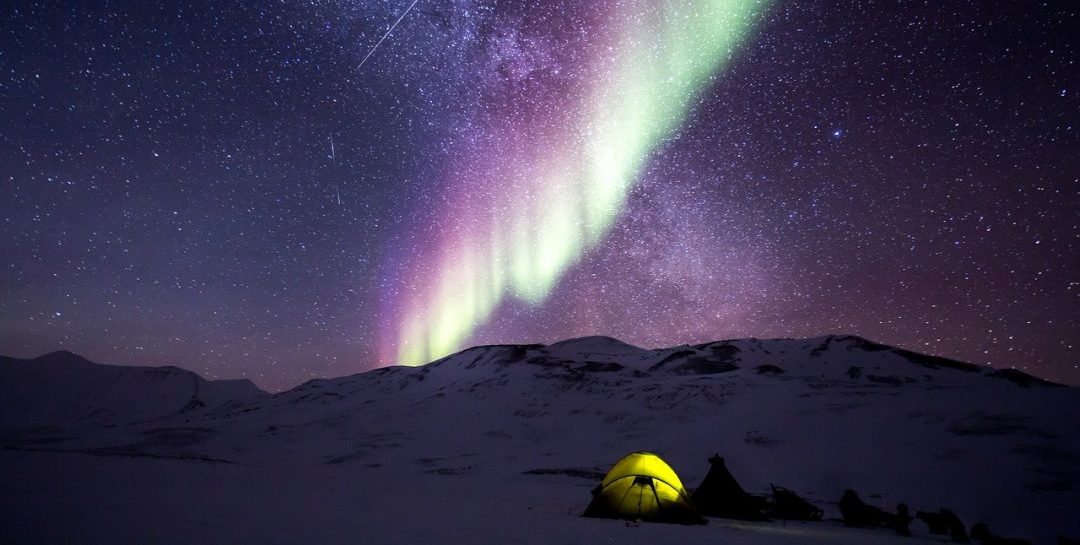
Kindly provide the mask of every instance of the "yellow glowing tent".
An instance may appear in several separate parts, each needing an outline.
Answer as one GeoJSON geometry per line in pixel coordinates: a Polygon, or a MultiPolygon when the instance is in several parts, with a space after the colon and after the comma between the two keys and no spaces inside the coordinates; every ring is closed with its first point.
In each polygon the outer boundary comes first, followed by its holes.
{"type": "Polygon", "coordinates": [[[592,501],[583,516],[694,524],[705,522],[692,503],[688,494],[674,470],[657,455],[645,452],[634,452],[619,460],[606,475],[599,486],[594,489],[592,501]]]}

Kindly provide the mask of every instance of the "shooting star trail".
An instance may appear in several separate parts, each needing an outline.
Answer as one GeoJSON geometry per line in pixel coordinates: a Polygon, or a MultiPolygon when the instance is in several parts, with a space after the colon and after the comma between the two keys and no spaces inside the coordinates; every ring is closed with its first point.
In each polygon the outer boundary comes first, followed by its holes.
{"type": "MultiPolygon", "coordinates": [[[[336,154],[333,136],[332,132],[329,137],[330,144],[331,150],[331,156],[333,168],[333,173],[336,174],[336,165],[336,154]]],[[[340,184],[335,180],[335,189],[337,204],[342,205],[343,204],[340,193],[340,184]]]]}
{"type": "Polygon", "coordinates": [[[420,0],[414,0],[401,16],[393,24],[377,43],[372,48],[357,67],[358,71],[360,69],[389,35],[418,2],[420,0]]]}

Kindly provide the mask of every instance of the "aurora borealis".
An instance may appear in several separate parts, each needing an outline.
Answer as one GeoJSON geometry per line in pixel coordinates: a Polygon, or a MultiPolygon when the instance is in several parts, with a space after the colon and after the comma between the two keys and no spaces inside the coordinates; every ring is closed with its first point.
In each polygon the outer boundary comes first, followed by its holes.
{"type": "Polygon", "coordinates": [[[380,0],[266,4],[70,5],[30,1],[0,8],[0,231],[0,354],[24,358],[63,348],[105,363],[179,365],[212,378],[248,377],[270,390],[396,363],[416,364],[473,344],[552,342],[600,333],[648,348],[741,337],[800,337],[844,332],[931,354],[1022,370],[1057,381],[1080,384],[1080,128],[1080,9],[1066,1],[1003,6],[973,1],[942,5],[736,1],[519,2],[454,0],[407,2],[380,0]]]}
{"type": "MultiPolygon", "coordinates": [[[[458,351],[508,294],[532,305],[542,305],[561,275],[589,249],[602,243],[625,203],[627,194],[656,145],[677,130],[692,100],[735,52],[765,5],[760,2],[713,0],[696,2],[623,2],[602,15],[600,34],[574,46],[584,51],[578,59],[583,85],[559,87],[557,73],[539,77],[541,87],[556,86],[562,92],[546,94],[531,117],[484,128],[491,138],[477,138],[482,148],[469,151],[479,165],[463,164],[460,181],[455,179],[445,211],[456,228],[437,234],[432,250],[420,253],[408,278],[409,292],[397,339],[398,349],[382,354],[382,360],[410,364],[425,363],[458,351]]],[[[523,97],[512,97],[507,106],[516,110],[518,100],[537,101],[532,90],[523,97]]]]}

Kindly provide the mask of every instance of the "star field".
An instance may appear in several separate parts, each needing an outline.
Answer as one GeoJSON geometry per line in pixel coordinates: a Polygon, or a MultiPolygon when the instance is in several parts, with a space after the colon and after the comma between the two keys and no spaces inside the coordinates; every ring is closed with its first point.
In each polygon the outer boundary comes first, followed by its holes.
{"type": "MultiPolygon", "coordinates": [[[[622,31],[680,10],[680,3],[493,2],[421,0],[361,67],[361,62],[410,2],[239,3],[77,6],[46,2],[16,3],[0,10],[0,354],[28,357],[63,348],[106,363],[175,364],[214,378],[246,377],[277,391],[316,376],[338,376],[398,362],[404,321],[436,315],[432,286],[459,256],[456,234],[472,234],[489,205],[539,210],[555,201],[522,172],[535,161],[576,168],[589,142],[580,119],[624,119],[633,108],[589,109],[590,97],[605,96],[607,58],[664,44],[664,36],[622,31]]],[[[794,337],[846,332],[918,351],[1024,371],[1057,381],[1080,385],[1080,9],[1068,1],[1001,5],[982,2],[830,5],[780,1],[753,3],[748,30],[694,93],[669,132],[647,149],[603,235],[566,259],[541,297],[507,293],[463,326],[459,345],[548,341],[602,333],[646,347],[741,337],[794,337]]],[[[490,278],[493,268],[475,267],[468,278],[490,278]]]]}

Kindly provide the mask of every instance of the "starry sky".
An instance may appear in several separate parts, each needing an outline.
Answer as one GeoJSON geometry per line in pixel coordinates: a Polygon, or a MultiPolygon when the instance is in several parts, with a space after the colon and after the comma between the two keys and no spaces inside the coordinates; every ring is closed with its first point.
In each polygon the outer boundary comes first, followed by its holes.
{"type": "Polygon", "coordinates": [[[249,378],[269,391],[400,362],[414,364],[474,344],[544,342],[601,333],[648,348],[742,337],[799,337],[845,332],[917,351],[1027,372],[1056,381],[1080,385],[1080,7],[1073,2],[817,2],[737,0],[628,0],[623,2],[454,0],[197,3],[179,0],[158,5],[135,2],[12,2],[0,7],[0,352],[24,358],[63,348],[107,364],[176,364],[211,378],[249,378]]]}

